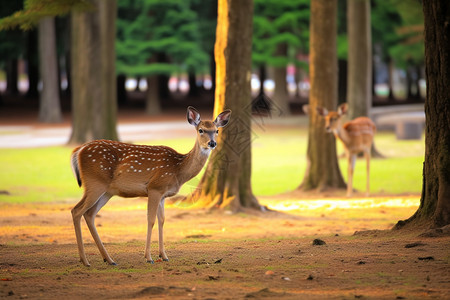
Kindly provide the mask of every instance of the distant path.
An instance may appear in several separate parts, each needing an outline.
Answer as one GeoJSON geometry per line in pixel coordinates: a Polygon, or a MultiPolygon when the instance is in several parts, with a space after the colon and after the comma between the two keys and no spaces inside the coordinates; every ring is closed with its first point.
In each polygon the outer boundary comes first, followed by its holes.
{"type": "MultiPolygon", "coordinates": [[[[71,127],[70,116],[66,114],[62,123],[56,124],[48,124],[37,122],[37,117],[28,113],[24,116],[11,116],[0,118],[0,148],[26,148],[50,146],[59,146],[67,144],[71,133],[71,127]]],[[[185,120],[185,112],[180,110],[180,111],[166,113],[158,116],[149,116],[137,111],[130,111],[120,112],[118,120],[118,126],[119,138],[123,141],[128,142],[158,140],[188,136],[192,133],[192,128],[185,120]]]]}
{"type": "MultiPolygon", "coordinates": [[[[37,122],[37,113],[33,113],[27,112],[23,114],[15,113],[11,116],[4,112],[0,114],[0,148],[27,148],[51,146],[59,146],[66,145],[69,139],[71,132],[71,123],[69,114],[65,114],[63,122],[58,124],[48,124],[37,122]]],[[[118,127],[119,137],[121,141],[128,142],[151,141],[185,137],[194,137],[192,126],[187,123],[185,115],[185,110],[177,109],[169,111],[157,116],[149,116],[140,111],[132,110],[124,110],[119,112],[118,123],[118,127]]],[[[254,127],[263,129],[267,126],[272,126],[293,127],[306,126],[307,122],[307,117],[298,115],[278,118],[262,118],[255,115],[253,119],[254,127]]],[[[205,119],[211,118],[211,111],[200,110],[201,115],[205,119]]]]}

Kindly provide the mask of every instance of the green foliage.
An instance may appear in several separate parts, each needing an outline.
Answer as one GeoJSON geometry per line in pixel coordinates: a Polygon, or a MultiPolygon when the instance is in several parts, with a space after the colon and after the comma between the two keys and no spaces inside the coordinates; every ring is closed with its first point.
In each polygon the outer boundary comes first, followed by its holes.
{"type": "Polygon", "coordinates": [[[371,15],[372,21],[372,31],[374,44],[380,45],[383,52],[384,60],[388,57],[392,57],[397,65],[404,67],[412,63],[417,65],[422,64],[424,59],[424,49],[422,33],[423,33],[423,15],[420,1],[412,0],[378,0],[374,2],[371,15]]]}
{"type": "MultiPolygon", "coordinates": [[[[23,55],[24,50],[25,46],[25,40],[26,36],[22,31],[18,30],[4,30],[0,32],[0,69],[5,67],[1,64],[4,62],[11,59],[15,59],[23,55]]],[[[23,4],[19,1],[0,1],[0,18],[11,15],[15,12],[23,9],[23,4]]]]}
{"type": "Polygon", "coordinates": [[[29,30],[36,26],[42,18],[50,16],[59,16],[67,14],[73,10],[80,10],[84,11],[93,9],[92,3],[88,0],[25,0],[24,5],[24,9],[16,12],[10,16],[0,20],[0,30],[6,30],[13,29],[18,27],[23,30],[29,30]]]}
{"type": "Polygon", "coordinates": [[[309,1],[305,0],[255,0],[255,5],[253,21],[253,45],[252,56],[253,64],[257,66],[266,64],[277,67],[285,67],[288,63],[301,64],[295,57],[300,52],[304,53],[308,52],[309,44],[309,19],[310,15],[309,6],[309,1]],[[285,54],[277,52],[278,46],[286,46],[287,50],[285,54]]]}
{"type": "Polygon", "coordinates": [[[155,74],[167,74],[190,71],[204,72],[209,66],[209,57],[202,47],[199,29],[198,14],[192,9],[193,1],[159,0],[118,0],[117,38],[116,42],[117,62],[117,72],[133,76],[145,76],[155,74]]]}

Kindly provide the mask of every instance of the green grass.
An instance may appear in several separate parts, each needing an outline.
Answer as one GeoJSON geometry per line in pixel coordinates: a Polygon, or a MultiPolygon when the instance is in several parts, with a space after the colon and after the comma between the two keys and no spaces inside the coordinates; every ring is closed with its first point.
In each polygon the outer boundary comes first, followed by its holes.
{"type": "MultiPolygon", "coordinates": [[[[0,195],[0,202],[14,203],[37,202],[77,201],[82,196],[82,191],[78,186],[73,176],[70,165],[70,155],[73,148],[65,147],[48,147],[46,148],[18,149],[0,149],[0,190],[7,190],[11,195],[0,195]]],[[[306,167],[307,134],[305,129],[293,130],[285,130],[273,129],[264,131],[256,131],[253,141],[252,155],[252,184],[254,193],[259,196],[264,195],[273,195],[293,190],[301,183],[306,167]]],[[[421,193],[424,144],[423,139],[419,141],[397,141],[394,134],[388,133],[379,133],[376,137],[377,148],[389,158],[371,160],[371,193],[397,194],[402,193],[421,193]]],[[[162,144],[170,146],[183,153],[189,151],[194,142],[192,137],[186,138],[151,142],[151,144],[162,144]]],[[[354,188],[365,191],[365,159],[360,159],[356,162],[354,181],[354,188]]],[[[180,194],[187,194],[195,189],[201,177],[201,174],[182,187],[180,194]]],[[[347,159],[340,159],[341,170],[345,179],[347,174],[347,159]]],[[[342,148],[339,144],[337,153],[343,153],[342,148]]]]}

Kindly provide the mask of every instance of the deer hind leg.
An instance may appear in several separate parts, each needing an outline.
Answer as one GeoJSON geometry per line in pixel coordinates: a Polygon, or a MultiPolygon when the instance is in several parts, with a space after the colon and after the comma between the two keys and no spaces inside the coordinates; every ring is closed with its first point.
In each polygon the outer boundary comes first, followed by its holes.
{"type": "Polygon", "coordinates": [[[90,266],[90,265],[86,257],[82,236],[81,227],[81,218],[84,212],[84,208],[86,201],[87,197],[86,193],[75,207],[71,210],[77,242],[80,259],[80,261],[86,266],[90,266]]]}
{"type": "Polygon", "coordinates": [[[154,262],[151,256],[151,239],[152,231],[156,218],[159,205],[160,201],[161,203],[162,196],[159,192],[155,191],[149,191],[148,194],[148,201],[147,222],[148,220],[147,235],[145,253],[145,257],[147,261],[148,262],[153,264],[154,262]]]}
{"type": "Polygon", "coordinates": [[[356,155],[354,154],[350,154],[349,152],[348,157],[348,173],[347,192],[347,197],[351,197],[353,192],[353,176],[356,159],[356,155]]]}
{"type": "Polygon", "coordinates": [[[80,261],[86,266],[90,266],[90,265],[86,257],[82,236],[81,225],[81,218],[92,206],[96,204],[103,192],[98,193],[92,192],[85,192],[82,198],[77,204],[71,211],[76,235],[77,243],[80,257],[80,261]]]}
{"type": "Polygon", "coordinates": [[[105,248],[98,234],[95,224],[95,218],[97,214],[100,210],[109,200],[112,196],[105,192],[100,196],[95,204],[85,212],[84,217],[85,219],[91,234],[105,262],[111,265],[117,265],[111,258],[105,248]]]}
{"type": "Polygon", "coordinates": [[[157,213],[158,222],[159,240],[159,255],[162,259],[164,261],[169,261],[167,254],[166,256],[164,245],[163,228],[165,220],[164,200],[164,199],[159,203],[157,213]]]}

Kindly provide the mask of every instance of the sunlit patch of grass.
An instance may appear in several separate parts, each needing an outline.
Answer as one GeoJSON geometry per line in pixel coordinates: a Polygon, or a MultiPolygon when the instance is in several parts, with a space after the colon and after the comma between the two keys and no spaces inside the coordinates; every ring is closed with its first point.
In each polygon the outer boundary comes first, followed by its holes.
{"type": "MultiPolygon", "coordinates": [[[[67,147],[48,147],[44,148],[20,149],[0,149],[0,191],[7,191],[10,195],[0,194],[0,202],[13,203],[69,201],[77,202],[81,197],[82,191],[77,184],[70,167],[70,155],[73,148],[67,147]]],[[[306,167],[307,131],[305,128],[295,129],[284,129],[256,128],[254,132],[252,152],[252,184],[253,192],[258,196],[274,195],[294,190],[299,186],[303,179],[306,167]]],[[[422,175],[424,144],[424,140],[400,141],[396,140],[394,133],[381,132],[376,135],[375,143],[380,152],[386,155],[386,159],[371,159],[371,194],[389,194],[420,193],[422,184],[422,175]]],[[[184,138],[159,141],[144,142],[140,144],[167,145],[182,153],[187,153],[194,145],[193,136],[184,138]]],[[[360,191],[365,191],[366,179],[366,168],[364,159],[358,159],[355,169],[354,182],[354,188],[360,191]]],[[[203,172],[181,187],[180,194],[189,194],[196,189],[203,172]]],[[[347,178],[347,160],[343,157],[339,162],[343,177],[347,178]]],[[[343,153],[342,147],[338,141],[338,154],[343,153]]]]}
{"type": "Polygon", "coordinates": [[[70,159],[71,149],[66,147],[50,147],[46,148],[18,149],[0,149],[0,165],[2,166],[0,172],[0,190],[6,190],[10,195],[0,195],[0,202],[10,202],[14,203],[35,202],[63,201],[69,198],[78,198],[81,194],[77,184],[73,177],[69,161],[70,159]]]}

